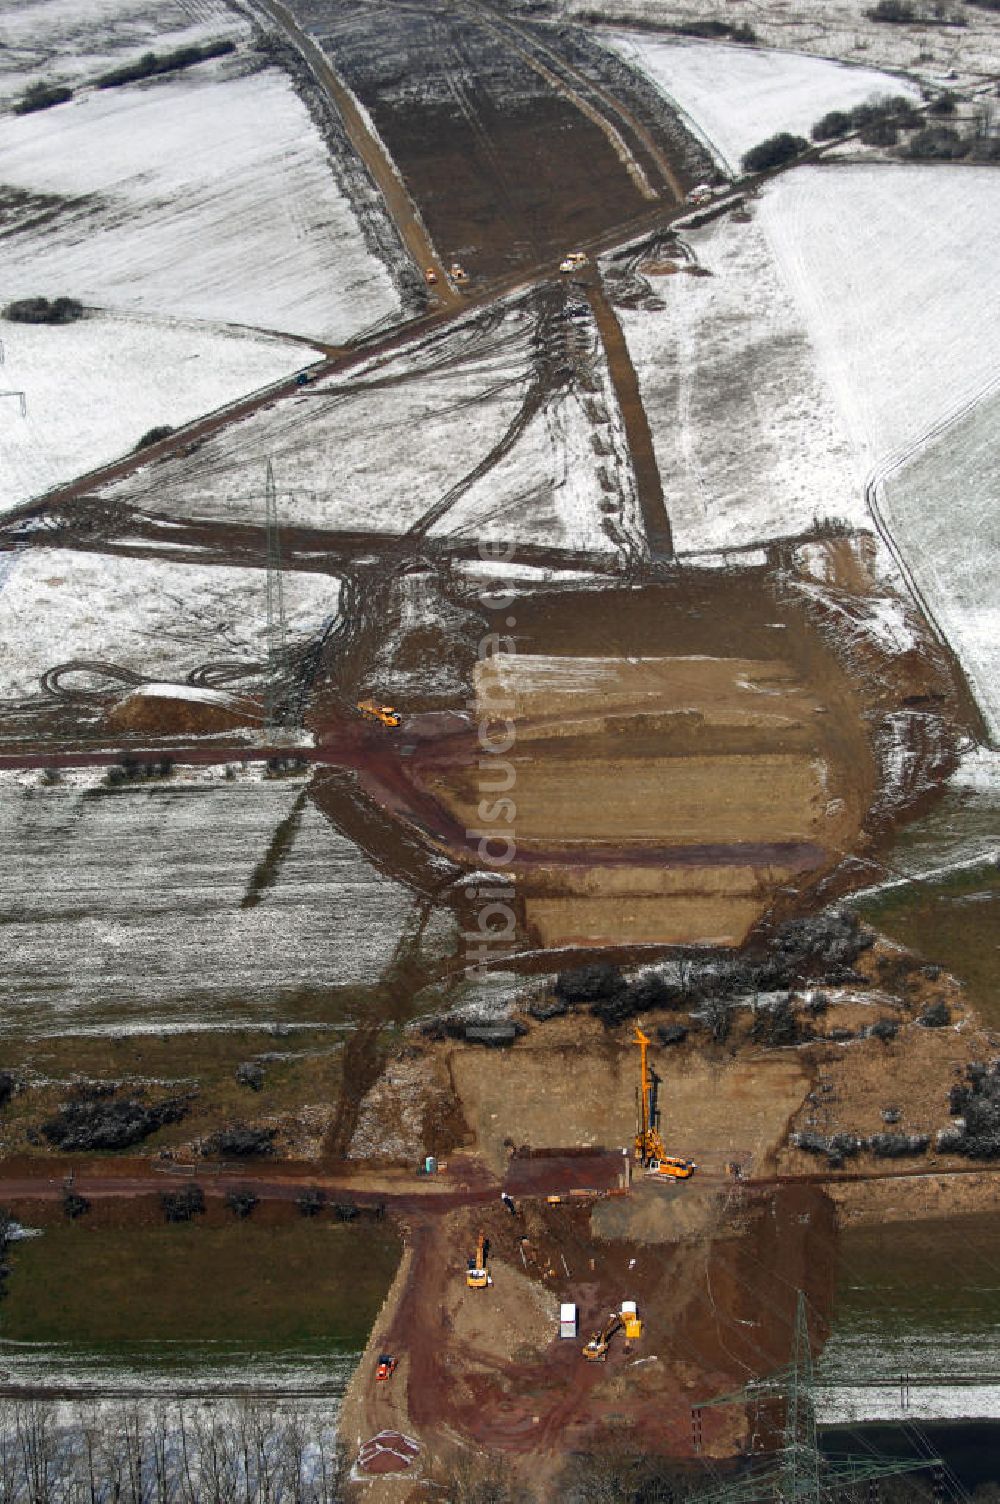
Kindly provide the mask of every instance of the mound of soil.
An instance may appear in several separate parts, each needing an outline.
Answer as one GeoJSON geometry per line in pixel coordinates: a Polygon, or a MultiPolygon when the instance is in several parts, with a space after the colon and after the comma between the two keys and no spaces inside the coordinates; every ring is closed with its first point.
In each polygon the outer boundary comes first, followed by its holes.
{"type": "Polygon", "coordinates": [[[182,685],[144,684],[111,706],[106,718],[107,729],[117,732],[137,732],[146,735],[194,735],[230,732],[251,727],[259,722],[259,714],[250,701],[217,691],[200,689],[194,690],[182,685]]]}

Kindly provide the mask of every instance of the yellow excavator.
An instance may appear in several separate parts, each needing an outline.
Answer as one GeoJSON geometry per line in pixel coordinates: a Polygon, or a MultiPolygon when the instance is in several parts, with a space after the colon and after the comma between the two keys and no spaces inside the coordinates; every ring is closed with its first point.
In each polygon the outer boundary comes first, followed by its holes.
{"type": "Polygon", "coordinates": [[[357,709],[364,719],[376,722],[388,729],[395,729],[400,726],[402,717],[394,706],[381,704],[371,699],[367,699],[357,702],[357,709]]]}
{"type": "Polygon", "coordinates": [[[656,1125],[655,1082],[649,1067],[647,1055],[651,1040],[636,1023],[634,1042],[640,1047],[640,1081],[635,1156],[647,1175],[661,1178],[688,1179],[697,1167],[693,1161],[668,1155],[664,1144],[656,1125]]]}
{"type": "Polygon", "coordinates": [[[486,1266],[486,1242],[484,1233],[480,1231],[477,1242],[476,1252],[474,1256],[469,1258],[466,1275],[467,1287],[474,1289],[481,1289],[487,1287],[493,1282],[486,1266]]]}
{"type": "Polygon", "coordinates": [[[605,1362],[610,1343],[613,1337],[625,1324],[619,1311],[613,1311],[609,1316],[601,1330],[595,1334],[581,1349],[582,1354],[585,1359],[592,1362],[605,1362]]]}

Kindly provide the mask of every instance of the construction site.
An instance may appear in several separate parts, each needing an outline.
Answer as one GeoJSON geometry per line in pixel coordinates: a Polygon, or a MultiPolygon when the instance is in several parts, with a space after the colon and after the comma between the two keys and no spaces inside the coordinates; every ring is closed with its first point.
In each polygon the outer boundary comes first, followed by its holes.
{"type": "Polygon", "coordinates": [[[0,882],[0,1504],[220,1504],[654,1504],[896,1504],[997,1498],[1000,1296],[992,1255],[1000,1191],[1000,1013],[996,1001],[998,663],[990,592],[998,359],[984,310],[997,300],[999,16],[985,0],[893,7],[762,0],[518,4],[297,0],[108,0],[85,24],[75,0],[0,0],[0,824],[5,857],[0,882]]]}

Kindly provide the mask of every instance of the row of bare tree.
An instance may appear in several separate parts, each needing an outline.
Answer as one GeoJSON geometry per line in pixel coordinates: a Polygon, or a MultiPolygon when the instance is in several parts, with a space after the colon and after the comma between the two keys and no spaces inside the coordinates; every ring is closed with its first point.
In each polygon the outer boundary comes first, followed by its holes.
{"type": "Polygon", "coordinates": [[[36,1400],[0,1400],[0,1504],[340,1504],[348,1464],[335,1436],[335,1416],[330,1402],[271,1399],[58,1403],[36,1400]]]}

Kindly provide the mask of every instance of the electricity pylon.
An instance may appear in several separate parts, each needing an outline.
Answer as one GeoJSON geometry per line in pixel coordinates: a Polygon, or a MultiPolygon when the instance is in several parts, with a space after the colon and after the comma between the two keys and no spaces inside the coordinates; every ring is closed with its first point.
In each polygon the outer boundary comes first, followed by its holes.
{"type": "Polygon", "coordinates": [[[818,1445],[815,1414],[815,1381],[804,1294],[798,1293],[791,1362],[771,1375],[750,1381],[742,1390],[706,1401],[697,1411],[728,1404],[753,1403],[770,1396],[785,1406],[781,1448],[764,1467],[695,1496],[698,1504],[828,1504],[849,1486],[934,1467],[940,1460],[932,1456],[896,1459],[868,1454],[863,1457],[824,1455],[818,1445]]]}

